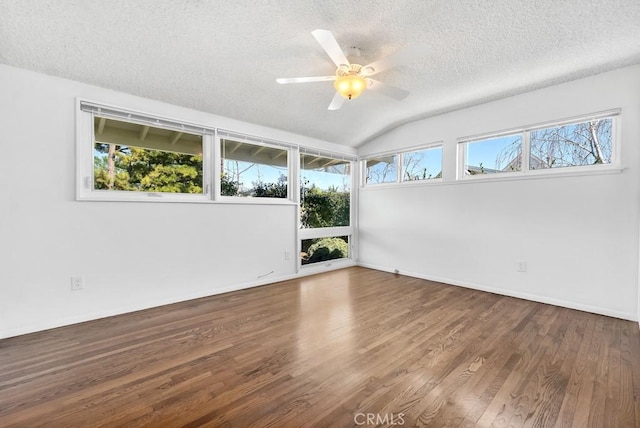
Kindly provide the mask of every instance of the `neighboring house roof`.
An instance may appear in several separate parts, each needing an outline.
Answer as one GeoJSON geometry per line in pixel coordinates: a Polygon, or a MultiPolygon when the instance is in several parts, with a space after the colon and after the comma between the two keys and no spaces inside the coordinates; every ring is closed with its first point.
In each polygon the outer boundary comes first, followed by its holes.
{"type": "MultiPolygon", "coordinates": [[[[491,173],[495,173],[513,171],[517,171],[521,170],[522,159],[522,154],[519,154],[511,160],[506,166],[501,169],[495,169],[471,165],[466,165],[465,169],[468,175],[484,174],[491,173]]],[[[548,167],[546,162],[534,155],[530,155],[529,161],[530,169],[544,169],[548,167]]]]}
{"type": "MultiPolygon", "coordinates": [[[[536,156],[530,153],[529,159],[529,163],[530,169],[547,169],[547,164],[543,160],[536,156]]],[[[520,153],[504,167],[501,171],[521,170],[521,162],[522,154],[520,153]]]]}
{"type": "Polygon", "coordinates": [[[492,173],[503,172],[500,170],[494,169],[477,166],[471,165],[466,165],[465,169],[469,175],[492,173]]]}

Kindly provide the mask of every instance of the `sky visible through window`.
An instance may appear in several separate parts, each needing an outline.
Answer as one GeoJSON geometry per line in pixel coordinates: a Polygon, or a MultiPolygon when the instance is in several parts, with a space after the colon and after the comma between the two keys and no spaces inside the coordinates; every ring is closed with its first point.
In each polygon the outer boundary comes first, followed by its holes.
{"type": "Polygon", "coordinates": [[[442,167],[442,147],[436,147],[418,151],[405,153],[403,155],[403,180],[406,181],[416,180],[437,178],[441,177],[442,167]]]}
{"type": "MultiPolygon", "coordinates": [[[[239,169],[244,171],[241,178],[244,187],[251,187],[252,184],[261,181],[265,183],[277,183],[280,176],[288,177],[288,169],[284,167],[278,167],[253,164],[246,162],[239,162],[239,169]]],[[[351,178],[349,174],[343,174],[307,169],[301,169],[300,176],[302,180],[307,179],[309,183],[313,183],[319,188],[323,190],[327,190],[332,187],[341,190],[350,190],[351,178]]]]}
{"type": "Polygon", "coordinates": [[[480,168],[481,167],[489,170],[500,171],[508,165],[514,159],[505,159],[501,154],[508,152],[510,147],[522,144],[522,136],[519,134],[492,138],[466,143],[466,165],[480,168]]]}
{"type": "Polygon", "coordinates": [[[366,184],[374,184],[396,182],[397,180],[398,155],[395,154],[390,156],[373,157],[366,160],[366,184]]]}
{"type": "Polygon", "coordinates": [[[312,170],[301,170],[300,173],[302,182],[307,179],[309,183],[313,183],[318,188],[324,190],[328,190],[331,188],[335,188],[340,191],[345,191],[350,189],[351,182],[351,178],[349,174],[343,174],[312,170]]]}
{"type": "Polygon", "coordinates": [[[285,167],[281,167],[250,162],[230,160],[225,160],[225,170],[234,170],[236,169],[241,172],[239,177],[243,187],[250,188],[256,183],[277,183],[280,177],[281,176],[288,177],[288,169],[285,167]]]}

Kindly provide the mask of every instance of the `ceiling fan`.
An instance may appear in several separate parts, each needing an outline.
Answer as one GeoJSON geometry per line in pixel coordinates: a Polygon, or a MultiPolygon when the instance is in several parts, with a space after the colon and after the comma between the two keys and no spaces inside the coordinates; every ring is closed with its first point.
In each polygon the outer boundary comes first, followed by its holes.
{"type": "Polygon", "coordinates": [[[275,81],[282,84],[334,81],[336,92],[327,110],[337,110],[341,108],[345,100],[356,98],[367,88],[401,101],[409,95],[409,91],[392,86],[383,83],[370,77],[378,73],[402,64],[420,52],[417,48],[407,48],[394,53],[384,58],[367,65],[353,64],[348,61],[345,54],[338,44],[331,32],[327,30],[317,29],[312,34],[337,67],[336,74],[332,76],[302,77],[294,78],[279,78],[275,81]]]}

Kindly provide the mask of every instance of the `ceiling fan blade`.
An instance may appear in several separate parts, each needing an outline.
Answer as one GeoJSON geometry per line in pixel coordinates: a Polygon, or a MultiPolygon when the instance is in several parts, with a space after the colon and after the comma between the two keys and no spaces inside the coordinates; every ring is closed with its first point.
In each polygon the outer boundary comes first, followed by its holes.
{"type": "Polygon", "coordinates": [[[312,30],[312,34],[334,63],[338,68],[342,65],[348,65],[350,64],[345,55],[343,51],[338,44],[333,35],[330,31],[321,29],[317,29],[313,31],[312,30]]]}
{"type": "Polygon", "coordinates": [[[334,76],[328,76],[308,77],[286,78],[280,78],[276,79],[277,83],[283,84],[300,83],[318,82],[327,81],[334,81],[336,78],[335,74],[334,76]]]}
{"type": "Polygon", "coordinates": [[[400,50],[384,58],[364,66],[362,69],[362,74],[366,76],[371,76],[391,68],[402,65],[417,57],[424,56],[426,53],[426,49],[421,46],[412,46],[400,50]]]}
{"type": "Polygon", "coordinates": [[[406,98],[410,93],[409,91],[389,85],[383,83],[379,81],[373,79],[367,78],[371,82],[368,89],[378,92],[382,94],[398,100],[402,100],[406,98]]]}
{"type": "Polygon", "coordinates": [[[337,92],[336,92],[328,108],[328,110],[337,110],[341,108],[345,100],[345,98],[337,92]]]}

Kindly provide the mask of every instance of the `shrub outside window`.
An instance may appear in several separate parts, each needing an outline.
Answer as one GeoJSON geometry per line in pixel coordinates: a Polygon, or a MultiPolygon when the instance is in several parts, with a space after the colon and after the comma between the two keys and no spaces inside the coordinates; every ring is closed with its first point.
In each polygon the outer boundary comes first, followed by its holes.
{"type": "Polygon", "coordinates": [[[300,154],[300,227],[305,228],[316,228],[349,226],[350,222],[351,176],[351,161],[309,154],[300,154]]]}
{"type": "Polygon", "coordinates": [[[351,201],[353,180],[352,171],[355,159],[345,156],[335,155],[328,153],[322,154],[301,148],[299,173],[300,189],[299,221],[300,227],[298,234],[300,249],[299,262],[301,266],[310,266],[318,263],[351,258],[350,245],[350,239],[354,232],[351,224],[352,206],[351,201]]]}
{"type": "Polygon", "coordinates": [[[301,264],[304,265],[335,260],[348,258],[350,257],[349,246],[349,236],[340,236],[336,237],[327,237],[311,239],[302,239],[301,256],[301,264]]]}

